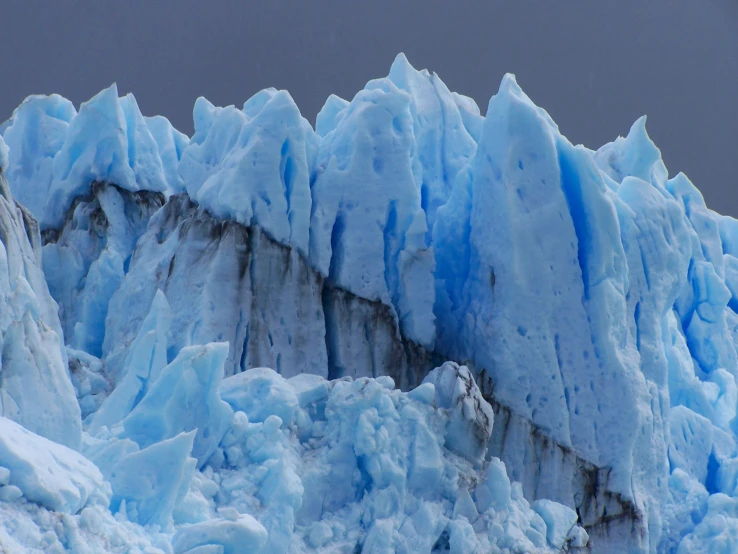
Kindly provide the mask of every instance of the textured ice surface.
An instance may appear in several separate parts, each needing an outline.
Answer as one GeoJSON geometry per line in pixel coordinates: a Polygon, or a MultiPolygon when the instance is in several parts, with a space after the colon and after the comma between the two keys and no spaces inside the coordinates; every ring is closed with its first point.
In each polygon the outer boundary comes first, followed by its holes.
{"type": "Polygon", "coordinates": [[[60,233],[46,232],[43,250],[43,265],[51,293],[59,304],[59,313],[67,342],[76,348],[97,356],[101,355],[106,330],[105,321],[110,300],[120,285],[128,269],[135,245],[146,229],[149,218],[164,202],[163,194],[147,192],[131,193],[116,186],[95,184],[90,195],[77,199],[70,217],[60,233]]]}
{"type": "MultiPolygon", "coordinates": [[[[20,195],[19,200],[28,207],[39,222],[41,229],[58,229],[64,222],[67,211],[75,198],[88,192],[93,182],[113,183],[119,187],[133,192],[142,190],[164,192],[168,189],[166,173],[171,174],[173,161],[170,153],[163,155],[169,170],[165,171],[161,153],[167,151],[166,124],[157,121],[156,141],[132,94],[119,98],[117,87],[113,85],[81,105],[78,113],[67,100],[56,95],[29,97],[15,112],[3,134],[11,150],[12,165],[8,177],[13,191],[20,195]]],[[[172,130],[170,139],[182,146],[183,140],[172,130]]],[[[182,185],[174,181],[171,189],[178,190],[182,185]]]]}
{"type": "Polygon", "coordinates": [[[0,170],[6,171],[8,166],[8,157],[9,149],[4,141],[0,135],[0,170]]]}
{"type": "MultiPolygon", "coordinates": [[[[247,412],[237,410],[232,429],[221,443],[225,453],[212,477],[220,480],[220,503],[255,515],[269,532],[268,551],[281,551],[288,544],[300,551],[306,545],[338,552],[357,544],[397,552],[427,552],[454,538],[455,529],[468,525],[467,552],[516,547],[522,551],[547,550],[545,526],[508,478],[503,467],[492,475],[475,468],[476,458],[459,457],[446,448],[446,428],[457,431],[455,451],[477,453],[480,420],[491,416],[491,409],[481,397],[473,380],[467,384],[468,369],[449,363],[437,371],[448,378],[437,379],[436,398],[455,400],[447,407],[435,406],[435,398],[419,400],[394,388],[390,378],[326,381],[319,377],[299,376],[285,381],[271,370],[259,369],[248,388],[243,380],[250,372],[226,378],[221,389],[235,408],[242,405],[247,412]],[[465,406],[467,418],[458,418],[465,406]]],[[[430,381],[422,387],[434,389],[430,381]]]]}
{"type": "Polygon", "coordinates": [[[18,422],[30,431],[75,449],[79,448],[81,439],[80,411],[67,370],[67,358],[56,304],[50,295],[40,264],[41,248],[38,226],[27,211],[14,202],[4,176],[4,171],[0,169],[0,306],[0,350],[2,357],[0,368],[0,415],[18,422]]]}
{"type": "Polygon", "coordinates": [[[392,306],[406,336],[425,346],[432,347],[434,341],[433,308],[433,256],[425,241],[427,227],[421,204],[421,195],[414,171],[415,149],[410,97],[387,79],[371,82],[348,106],[336,128],[323,137],[318,154],[315,183],[312,190],[314,204],[310,221],[310,258],[322,274],[338,285],[362,297],[392,306]]]}
{"type": "Polygon", "coordinates": [[[178,173],[178,168],[183,152],[188,145],[190,140],[186,135],[176,130],[164,116],[144,117],[149,131],[157,144],[158,151],[168,188],[168,194],[176,194],[184,191],[184,184],[182,179],[178,173]]]}
{"type": "Polygon", "coordinates": [[[117,375],[129,354],[128,346],[140,332],[142,323],[151,310],[153,299],[160,289],[170,305],[170,344],[166,347],[174,356],[182,347],[216,341],[228,341],[230,348],[226,364],[226,374],[231,374],[244,368],[267,365],[287,374],[306,372],[328,374],[320,278],[297,252],[272,241],[257,227],[246,228],[238,223],[214,219],[184,195],[172,197],[166,205],[152,217],[148,228],[141,238],[120,287],[111,297],[102,350],[112,372],[117,375]],[[129,315],[120,319],[115,314],[123,310],[129,315]]]}
{"type": "Polygon", "coordinates": [[[233,413],[226,402],[219,397],[218,390],[223,374],[223,367],[227,353],[227,345],[222,343],[212,343],[208,345],[183,348],[173,362],[162,369],[161,373],[145,393],[142,399],[125,418],[122,423],[125,435],[144,447],[175,436],[182,432],[196,431],[191,453],[201,467],[211,457],[232,422],[233,413]]]}
{"type": "Polygon", "coordinates": [[[195,133],[183,154],[179,170],[189,196],[216,216],[230,218],[245,225],[258,224],[264,231],[277,240],[293,246],[303,253],[307,253],[310,210],[311,206],[310,179],[317,143],[314,132],[286,91],[265,89],[245,103],[241,111],[233,107],[217,108],[201,97],[197,100],[194,110],[195,133]]]}
{"type": "Polygon", "coordinates": [[[435,395],[434,401],[436,407],[449,410],[450,417],[445,434],[445,443],[448,448],[476,463],[483,461],[492,430],[493,422],[493,411],[483,398],[468,368],[459,366],[451,361],[431,371],[424,381],[423,386],[433,385],[435,395]]]}
{"type": "MultiPolygon", "coordinates": [[[[503,464],[494,458],[486,470],[476,469],[477,460],[456,455],[445,448],[445,428],[457,429],[456,451],[475,451],[464,440],[478,446],[478,422],[492,413],[473,381],[467,383],[468,369],[448,363],[437,371],[447,377],[422,387],[434,389],[439,398],[457,401],[446,408],[434,406],[435,398],[413,399],[414,395],[396,390],[390,378],[327,381],[320,377],[305,375],[286,380],[271,370],[262,369],[252,388],[234,385],[250,372],[226,378],[222,390],[241,390],[241,402],[254,416],[252,421],[243,411],[237,411],[218,449],[201,472],[190,455],[196,440],[194,431],[160,441],[140,450],[129,438],[125,425],[87,439],[84,451],[101,468],[110,485],[100,483],[100,471],[78,454],[57,445],[53,447],[73,461],[81,460],[91,469],[100,489],[112,487],[110,508],[117,520],[101,517],[97,508],[80,512],[99,528],[127,545],[138,540],[129,522],[147,525],[153,542],[159,529],[169,538],[174,553],[208,545],[221,545],[225,552],[299,552],[319,548],[334,552],[380,544],[391,552],[428,552],[446,545],[458,552],[493,551],[497,548],[525,552],[552,552],[565,543],[575,523],[558,514],[572,511],[551,501],[546,509],[557,515],[552,532],[524,498],[519,484],[510,484],[503,464]],[[464,406],[467,418],[460,422],[458,413],[464,406]]],[[[27,499],[39,502],[21,485],[26,500],[20,499],[12,518],[26,517],[27,499]]],[[[18,463],[10,463],[10,483],[20,483],[18,463]]],[[[45,469],[43,456],[34,461],[34,471],[45,469]]],[[[8,420],[24,436],[29,433],[8,420]]],[[[33,538],[27,533],[19,538],[28,542],[33,538]]],[[[42,523],[25,523],[33,530],[42,523]]],[[[44,549],[40,537],[34,548],[44,549]]],[[[157,383],[166,380],[166,368],[157,383]]],[[[216,352],[224,350],[217,345],[210,346],[216,352]]],[[[188,417],[182,406],[179,416],[188,417]]]]}
{"type": "Polygon", "coordinates": [[[192,139],[174,130],[164,117],[143,118],[132,95],[120,97],[114,85],[78,108],[59,96],[29,97],[2,128],[0,195],[0,350],[0,410],[11,461],[0,463],[0,544],[10,550],[100,552],[418,552],[734,552],[737,543],[738,454],[735,419],[738,407],[738,222],[709,210],[696,187],[683,175],[670,176],[640,118],[626,135],[595,151],[572,145],[508,74],[482,116],[474,100],[449,91],[436,74],[415,70],[401,54],[385,78],[372,81],[350,101],[331,95],[311,128],[286,91],[263,90],[237,108],[196,101],[192,139]],[[60,472],[59,482],[34,483],[29,476],[60,472]],[[40,444],[48,456],[30,454],[40,444]]]}
{"type": "Polygon", "coordinates": [[[218,552],[224,554],[237,554],[243,552],[257,552],[263,547],[267,540],[267,531],[253,518],[247,514],[239,517],[234,521],[224,520],[215,520],[192,525],[179,529],[172,541],[174,554],[218,552]],[[208,546],[213,550],[207,551],[208,546]]]}
{"type": "Polygon", "coordinates": [[[5,496],[4,491],[15,486],[25,498],[57,512],[76,514],[86,505],[99,503],[107,506],[109,502],[109,491],[98,468],[80,454],[64,446],[44,438],[31,432],[9,419],[0,416],[0,466],[8,472],[0,489],[0,496],[5,496]]]}

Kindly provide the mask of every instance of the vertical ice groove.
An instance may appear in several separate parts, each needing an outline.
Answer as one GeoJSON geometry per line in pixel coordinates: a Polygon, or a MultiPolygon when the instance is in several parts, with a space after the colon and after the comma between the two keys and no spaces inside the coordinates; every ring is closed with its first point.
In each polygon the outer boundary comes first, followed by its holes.
{"type": "Polygon", "coordinates": [[[425,243],[426,227],[411,156],[415,147],[410,95],[402,91],[389,79],[372,81],[341,112],[341,121],[321,140],[316,163],[321,169],[312,188],[313,208],[310,227],[311,261],[323,272],[329,272],[331,280],[337,285],[363,298],[393,306],[406,337],[422,345],[433,345],[435,332],[433,312],[433,257],[425,243]],[[340,237],[336,235],[336,227],[341,230],[340,237]]]}

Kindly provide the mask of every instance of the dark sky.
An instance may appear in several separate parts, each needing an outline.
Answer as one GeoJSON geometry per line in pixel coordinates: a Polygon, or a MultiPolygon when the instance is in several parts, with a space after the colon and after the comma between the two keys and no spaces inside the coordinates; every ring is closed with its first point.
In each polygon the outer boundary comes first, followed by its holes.
{"type": "Polygon", "coordinates": [[[121,93],[134,92],[144,115],[165,114],[182,132],[192,133],[191,109],[200,94],[218,105],[238,104],[268,85],[288,89],[311,123],[330,92],[349,99],[371,78],[385,76],[395,55],[403,50],[415,67],[436,71],[451,89],[475,98],[483,111],[505,72],[515,72],[519,83],[538,105],[546,108],[572,142],[595,148],[626,132],[639,115],[647,114],[649,132],[661,149],[671,174],[682,170],[702,189],[709,207],[738,217],[738,107],[738,0],[549,0],[533,1],[461,0],[253,0],[239,1],[171,0],[68,1],[62,0],[1,0],[0,7],[0,122],[29,94],[58,92],[78,104],[116,80],[121,93]]]}

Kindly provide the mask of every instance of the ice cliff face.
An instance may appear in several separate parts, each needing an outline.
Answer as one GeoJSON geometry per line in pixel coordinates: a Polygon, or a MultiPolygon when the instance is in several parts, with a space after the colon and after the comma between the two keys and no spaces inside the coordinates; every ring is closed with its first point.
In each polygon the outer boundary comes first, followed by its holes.
{"type": "MultiPolygon", "coordinates": [[[[312,128],[285,91],[263,90],[239,108],[217,108],[201,97],[194,107],[195,134],[189,140],[162,118],[143,118],[132,95],[120,98],[114,85],[77,109],[59,96],[28,98],[4,128],[3,231],[8,276],[0,385],[8,440],[0,444],[0,498],[21,503],[0,507],[28,530],[23,548],[85,550],[80,544],[104,544],[113,533],[126,547],[168,552],[346,552],[532,552],[561,550],[603,552],[709,552],[736,549],[736,448],[738,289],[738,222],[708,210],[699,192],[682,173],[671,179],[641,119],[622,137],[595,152],[569,143],[551,119],[507,75],[483,117],[473,100],[450,92],[436,75],[417,71],[400,55],[386,78],[372,81],[349,102],[331,95],[312,128]],[[27,537],[43,533],[53,512],[65,512],[70,529],[47,544],[27,537]],[[21,443],[44,449],[46,439],[65,445],[48,460],[23,457],[21,443]],[[68,475],[63,493],[42,479],[21,479],[27,469],[68,475]],[[39,222],[14,203],[10,192],[39,222]]],[[[0,540],[21,540],[4,530],[0,540]]]]}
{"type": "Polygon", "coordinates": [[[3,307],[0,313],[0,349],[2,363],[0,367],[0,415],[21,424],[30,431],[74,449],[80,449],[82,430],[80,412],[68,374],[62,331],[57,314],[57,306],[50,294],[40,266],[41,254],[41,240],[37,224],[28,211],[13,200],[4,173],[7,162],[7,146],[0,140],[0,302],[3,307]]]}

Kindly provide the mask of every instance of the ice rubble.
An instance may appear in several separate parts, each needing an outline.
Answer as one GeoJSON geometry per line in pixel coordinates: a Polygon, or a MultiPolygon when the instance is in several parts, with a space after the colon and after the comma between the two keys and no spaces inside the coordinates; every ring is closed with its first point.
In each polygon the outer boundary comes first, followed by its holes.
{"type": "Polygon", "coordinates": [[[38,219],[40,227],[2,190],[6,274],[2,370],[3,428],[22,430],[26,444],[59,443],[51,459],[35,459],[10,440],[0,507],[7,521],[0,539],[13,547],[39,551],[270,552],[438,552],[585,550],[596,552],[730,552],[738,548],[736,414],[738,399],[738,222],[708,210],[699,192],[682,173],[671,179],[641,119],[622,137],[594,152],[568,143],[546,112],[536,106],[508,74],[483,117],[473,100],[449,91],[436,75],[416,71],[400,54],[385,79],[373,80],[349,102],[331,95],[312,129],[285,91],[263,90],[238,109],[196,101],[193,139],[182,136],[163,118],[143,118],[132,95],[119,98],[115,85],[76,109],[60,96],[27,98],[1,132],[0,159],[14,196],[38,219]],[[18,467],[63,473],[65,511],[49,501],[18,467]],[[89,469],[76,474],[74,459],[89,469]]]}

